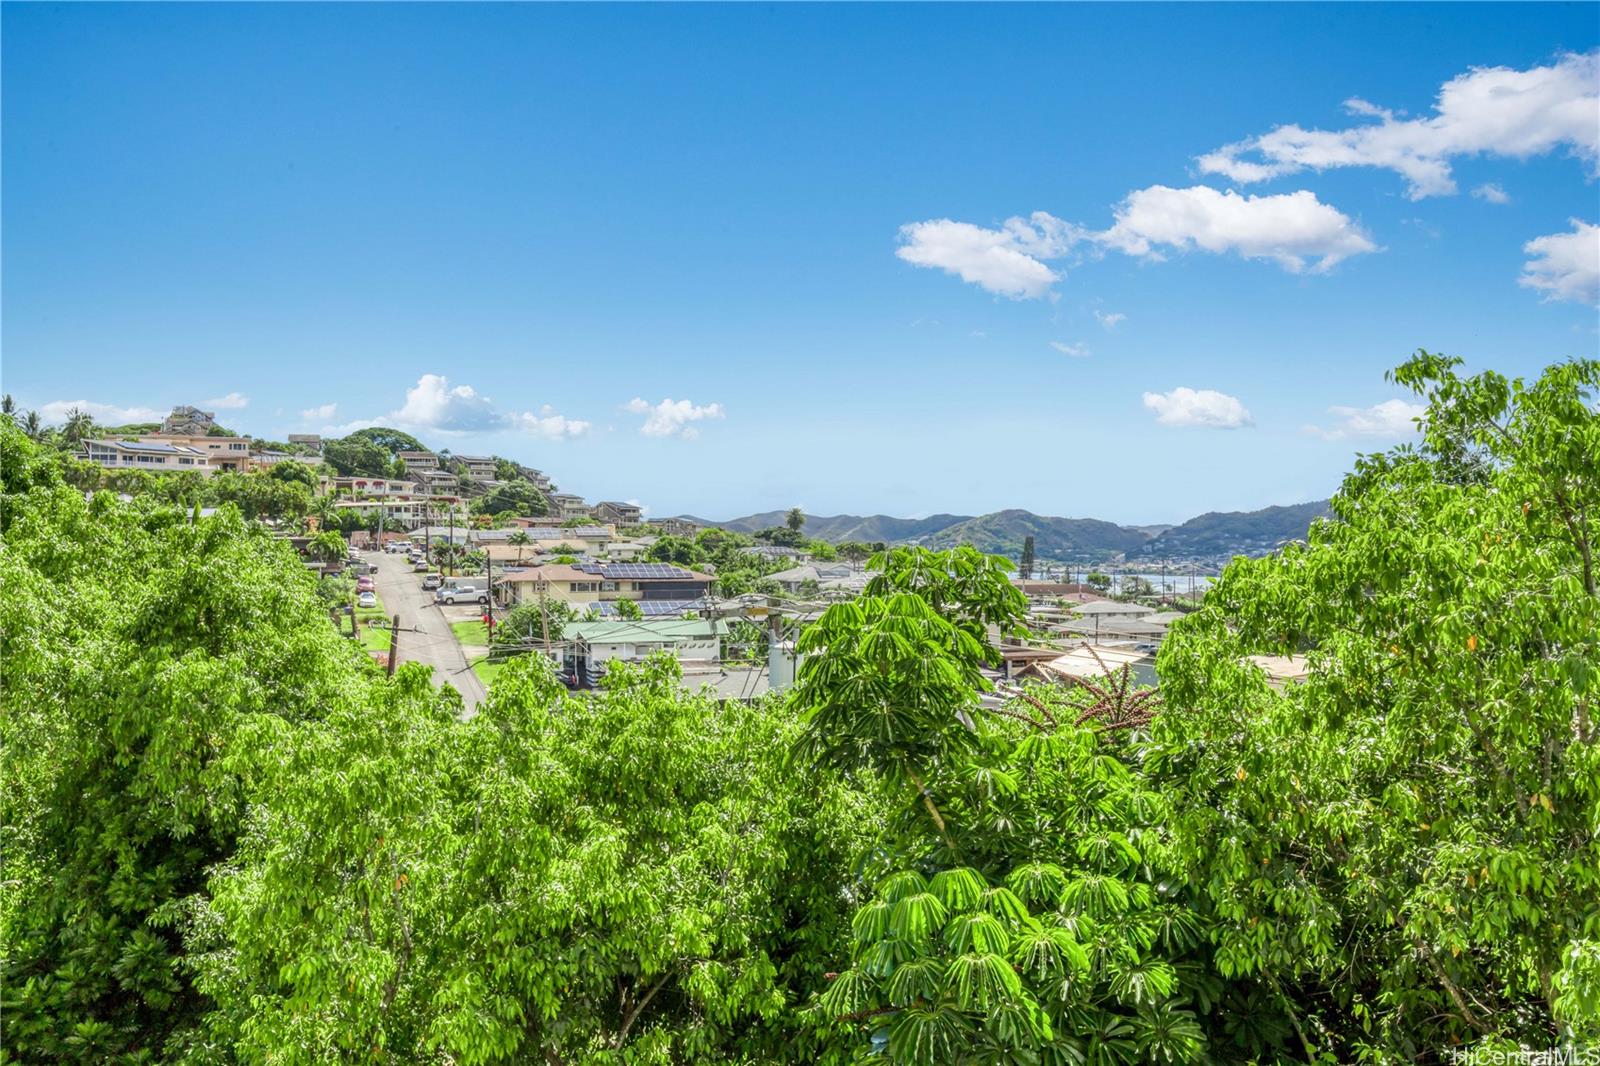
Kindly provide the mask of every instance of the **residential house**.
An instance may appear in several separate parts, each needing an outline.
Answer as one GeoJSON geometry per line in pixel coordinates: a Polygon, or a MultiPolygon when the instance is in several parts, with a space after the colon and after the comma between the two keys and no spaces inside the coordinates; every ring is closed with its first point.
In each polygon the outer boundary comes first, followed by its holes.
{"type": "Polygon", "coordinates": [[[593,509],[579,495],[564,493],[554,493],[547,496],[553,512],[553,516],[559,523],[577,519],[590,519],[594,517],[593,509]]]}
{"type": "Polygon", "coordinates": [[[436,470],[440,467],[438,455],[430,451],[398,451],[395,457],[404,462],[408,473],[416,473],[428,470],[436,470]]]}
{"type": "Polygon", "coordinates": [[[408,467],[408,472],[416,484],[433,493],[453,493],[460,488],[460,480],[455,474],[439,469],[427,469],[420,471],[413,471],[408,467]]]}
{"type": "Polygon", "coordinates": [[[162,422],[159,436],[206,436],[215,424],[215,414],[189,405],[174,406],[171,412],[162,422]]]}
{"type": "Polygon", "coordinates": [[[720,659],[722,638],[730,632],[728,622],[706,619],[658,618],[637,620],[605,620],[567,623],[563,628],[562,641],[567,645],[566,664],[583,683],[594,677],[600,667],[613,661],[636,662],[658,652],[667,652],[679,660],[686,673],[714,667],[720,659]]]}
{"type": "Polygon", "coordinates": [[[701,529],[699,525],[681,518],[663,518],[653,520],[651,524],[660,529],[663,534],[691,538],[695,536],[701,529]]]}
{"type": "Polygon", "coordinates": [[[453,512],[462,530],[463,541],[469,517],[468,509],[464,500],[459,496],[426,494],[404,495],[389,494],[359,499],[337,499],[333,505],[337,510],[357,512],[365,517],[381,515],[386,526],[413,530],[449,517],[453,512]]]}
{"type": "Polygon", "coordinates": [[[251,454],[250,463],[253,467],[265,469],[282,462],[297,462],[312,466],[319,465],[321,461],[319,456],[262,449],[251,454]]]}
{"type": "MultiPolygon", "coordinates": [[[[251,465],[252,438],[233,436],[212,436],[150,435],[133,438],[118,438],[95,442],[104,446],[112,443],[131,444],[164,445],[187,449],[192,453],[204,456],[210,472],[230,471],[243,472],[251,465]]],[[[105,465],[103,459],[91,456],[92,460],[105,465]]],[[[192,464],[181,464],[186,469],[192,464]]]]}
{"type": "Polygon", "coordinates": [[[288,434],[287,443],[312,452],[320,456],[323,451],[323,441],[319,434],[288,434]]]}
{"type": "Polygon", "coordinates": [[[453,458],[465,466],[468,476],[479,481],[495,479],[497,470],[496,460],[491,457],[458,455],[453,458]]]}
{"type": "Polygon", "coordinates": [[[593,509],[594,517],[600,521],[618,525],[636,525],[642,521],[642,508],[631,503],[614,501],[600,501],[593,509]]]}
{"type": "Polygon", "coordinates": [[[358,476],[324,476],[319,479],[319,491],[323,494],[354,497],[375,496],[404,496],[409,497],[418,495],[416,485],[408,480],[358,476]]]}
{"type": "Polygon", "coordinates": [[[857,593],[864,589],[869,577],[858,568],[848,562],[810,562],[768,575],[762,579],[775,581],[791,594],[799,593],[808,586],[814,584],[819,591],[849,594],[857,593]]]}
{"type": "Polygon", "coordinates": [[[209,454],[184,445],[158,441],[84,440],[81,457],[108,469],[138,469],[158,473],[177,473],[192,472],[208,476],[218,469],[212,466],[209,454]]]}
{"type": "MultiPolygon", "coordinates": [[[[581,607],[594,603],[620,600],[689,602],[708,595],[712,579],[710,575],[667,564],[580,562],[576,564],[549,563],[507,570],[496,582],[508,604],[537,600],[545,597],[581,607]]],[[[494,546],[490,555],[513,549],[509,546],[494,546]]]]}

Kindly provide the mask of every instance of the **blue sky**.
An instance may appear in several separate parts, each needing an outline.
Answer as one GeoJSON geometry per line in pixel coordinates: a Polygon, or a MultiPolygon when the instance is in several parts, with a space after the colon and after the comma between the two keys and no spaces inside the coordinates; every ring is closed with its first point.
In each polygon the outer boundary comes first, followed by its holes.
{"type": "Polygon", "coordinates": [[[219,399],[224,423],[266,437],[384,421],[461,453],[498,452],[540,466],[571,492],[715,518],[798,504],[814,512],[977,513],[1006,507],[1144,523],[1316,498],[1333,490],[1352,457],[1403,436],[1408,410],[1382,373],[1421,346],[1515,374],[1597,351],[1596,18],[1592,5],[1114,6],[9,6],[3,8],[3,385],[25,409],[104,404],[106,417],[219,399]]]}

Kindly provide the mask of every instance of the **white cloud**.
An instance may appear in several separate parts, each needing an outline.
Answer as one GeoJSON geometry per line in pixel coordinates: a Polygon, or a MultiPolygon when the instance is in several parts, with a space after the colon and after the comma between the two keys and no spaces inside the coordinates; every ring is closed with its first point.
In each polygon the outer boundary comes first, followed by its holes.
{"type": "Polygon", "coordinates": [[[300,415],[304,421],[327,421],[335,417],[337,412],[337,402],[331,402],[314,407],[302,410],[300,415]]]}
{"type": "Polygon", "coordinates": [[[161,422],[168,412],[141,406],[124,406],[81,400],[66,401],[52,401],[39,406],[38,411],[41,421],[48,425],[64,423],[75,408],[87,413],[98,423],[106,425],[120,425],[132,423],[161,422]]]}
{"type": "Polygon", "coordinates": [[[692,423],[710,419],[720,419],[725,417],[725,412],[721,404],[696,405],[687,400],[677,401],[668,398],[655,405],[636,397],[626,405],[626,411],[647,416],[640,428],[641,433],[648,436],[661,437],[678,436],[685,439],[693,439],[699,436],[698,430],[692,423]]]}
{"type": "Polygon", "coordinates": [[[235,390],[221,397],[205,400],[200,406],[205,409],[232,410],[242,409],[248,406],[249,398],[235,390]]]}
{"type": "Polygon", "coordinates": [[[1072,344],[1056,341],[1051,341],[1050,346],[1057,351],[1065,355],[1073,357],[1087,357],[1092,354],[1089,348],[1082,342],[1072,344]]]}
{"type": "Polygon", "coordinates": [[[1408,436],[1415,432],[1414,420],[1425,413],[1426,405],[1393,399],[1365,408],[1333,406],[1327,410],[1340,421],[1329,427],[1305,426],[1306,431],[1330,440],[1337,440],[1353,437],[1396,439],[1408,436]]]}
{"type": "MultiPolygon", "coordinates": [[[[432,433],[454,435],[512,430],[555,439],[564,439],[582,435],[591,428],[590,422],[566,418],[545,404],[538,413],[503,410],[469,385],[451,386],[445,375],[423,374],[412,388],[407,389],[405,403],[401,408],[379,418],[363,418],[335,427],[326,427],[329,433],[344,433],[375,425],[385,425],[419,434],[432,433]]],[[[332,417],[336,404],[328,404],[302,412],[309,419],[332,417]]]]}
{"type": "MultiPolygon", "coordinates": [[[[897,256],[918,266],[938,267],[988,291],[1018,299],[1041,297],[1062,277],[1043,260],[1063,258],[1081,244],[1156,260],[1164,258],[1163,250],[1196,250],[1274,261],[1286,270],[1324,272],[1345,258],[1379,249],[1349,217],[1305,190],[1279,195],[1247,196],[1200,186],[1178,189],[1158,185],[1134,191],[1115,207],[1113,226],[1097,233],[1036,210],[1027,220],[1012,217],[998,231],[946,219],[903,225],[897,256]]],[[[1124,319],[1120,313],[1100,314],[1095,315],[1108,330],[1124,319]]]]}
{"type": "Polygon", "coordinates": [[[408,426],[451,432],[468,432],[492,430],[501,426],[505,419],[488,398],[478,393],[469,385],[451,386],[444,375],[423,374],[414,387],[407,390],[405,404],[390,416],[395,422],[408,426]]]}
{"type": "Polygon", "coordinates": [[[537,414],[525,412],[515,416],[514,423],[522,431],[554,440],[565,439],[583,435],[591,428],[591,423],[587,421],[569,419],[557,413],[548,405],[544,405],[537,414]]]}
{"type": "Polygon", "coordinates": [[[1551,64],[1520,71],[1505,67],[1473,68],[1443,84],[1431,116],[1407,120],[1358,98],[1345,101],[1350,114],[1377,121],[1338,130],[1308,130],[1292,123],[1198,158],[1201,171],[1221,174],[1240,183],[1258,182],[1308,169],[1361,166],[1391,169],[1407,179],[1411,199],[1456,192],[1450,161],[1459,156],[1488,155],[1523,159],[1562,149],[1587,163],[1592,173],[1600,159],[1600,51],[1563,55],[1551,64]]]}
{"type": "Polygon", "coordinates": [[[969,223],[940,219],[911,223],[900,227],[898,257],[917,266],[941,269],[990,292],[1016,299],[1043,297],[1061,276],[1042,261],[1063,256],[1081,235],[1076,228],[1046,213],[1038,210],[1027,219],[1016,217],[1007,220],[1000,229],[988,229],[969,223]]]}
{"type": "Polygon", "coordinates": [[[1127,318],[1126,314],[1118,312],[1103,312],[1097,309],[1092,312],[1096,320],[1108,331],[1114,329],[1127,318]]]}
{"type": "Polygon", "coordinates": [[[1156,413],[1158,423],[1171,426],[1217,428],[1237,428],[1251,424],[1252,419],[1248,411],[1237,398],[1209,389],[1197,390],[1185,387],[1179,387],[1165,393],[1145,392],[1142,397],[1144,406],[1156,413]]]}
{"type": "Polygon", "coordinates": [[[1242,257],[1270,259],[1289,272],[1301,272],[1312,259],[1312,272],[1323,272],[1349,256],[1376,251],[1377,247],[1348,216],[1321,202],[1308,190],[1270,196],[1243,196],[1233,191],[1221,192],[1203,185],[1180,189],[1157,185],[1130,193],[1115,210],[1115,224],[1109,229],[1093,236],[1097,242],[1131,255],[1161,259],[1163,247],[1182,251],[1196,248],[1217,254],[1233,253],[1242,257]]]}
{"type": "Polygon", "coordinates": [[[1485,183],[1473,188],[1471,195],[1492,204],[1501,205],[1509,203],[1511,198],[1499,184],[1493,183],[1485,183]]]}
{"type": "Polygon", "coordinates": [[[1573,218],[1573,232],[1542,236],[1528,241],[1522,249],[1532,257],[1525,265],[1518,284],[1543,292],[1545,300],[1565,300],[1593,305],[1600,304],[1600,227],[1573,218]]]}

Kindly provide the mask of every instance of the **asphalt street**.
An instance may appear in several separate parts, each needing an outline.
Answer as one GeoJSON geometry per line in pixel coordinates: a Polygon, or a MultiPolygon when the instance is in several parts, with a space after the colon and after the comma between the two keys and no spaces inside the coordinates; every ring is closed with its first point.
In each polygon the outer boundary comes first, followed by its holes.
{"type": "Polygon", "coordinates": [[[470,668],[450,627],[450,622],[478,617],[478,607],[443,608],[434,605],[432,592],[421,589],[422,575],[414,572],[405,555],[366,552],[362,559],[377,564],[376,591],[388,614],[399,616],[398,663],[415,662],[432,667],[434,682],[451,684],[462,695],[467,717],[473,716],[486,693],[483,683],[470,668]]]}

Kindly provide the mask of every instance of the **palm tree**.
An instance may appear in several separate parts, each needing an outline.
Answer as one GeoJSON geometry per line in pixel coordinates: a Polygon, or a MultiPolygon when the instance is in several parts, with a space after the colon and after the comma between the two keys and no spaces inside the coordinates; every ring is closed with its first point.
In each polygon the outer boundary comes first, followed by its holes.
{"type": "Polygon", "coordinates": [[[347,545],[342,535],[335,531],[325,530],[312,537],[307,546],[309,552],[315,557],[326,563],[332,563],[344,558],[347,551],[347,545]]]}
{"type": "Polygon", "coordinates": [[[75,407],[69,411],[63,430],[63,435],[66,441],[70,444],[76,445],[92,434],[94,427],[93,417],[79,408],[75,407]]]}
{"type": "Polygon", "coordinates": [[[517,565],[521,566],[524,548],[533,541],[525,529],[518,529],[507,538],[507,543],[518,547],[517,565]]]}
{"type": "Polygon", "coordinates": [[[798,533],[805,523],[806,519],[802,509],[798,506],[790,509],[785,519],[787,528],[794,532],[798,533]]]}
{"type": "Polygon", "coordinates": [[[31,438],[36,439],[40,436],[42,428],[40,418],[37,410],[30,410],[27,414],[24,420],[23,425],[24,432],[31,438]]]}
{"type": "Polygon", "coordinates": [[[12,396],[8,393],[0,398],[0,413],[7,415],[11,415],[15,413],[16,407],[12,396]]]}

